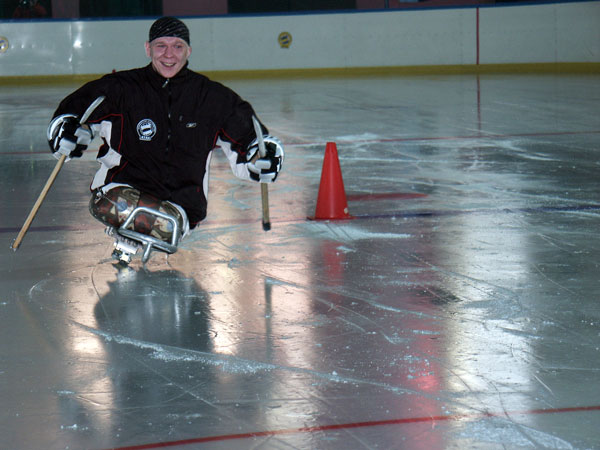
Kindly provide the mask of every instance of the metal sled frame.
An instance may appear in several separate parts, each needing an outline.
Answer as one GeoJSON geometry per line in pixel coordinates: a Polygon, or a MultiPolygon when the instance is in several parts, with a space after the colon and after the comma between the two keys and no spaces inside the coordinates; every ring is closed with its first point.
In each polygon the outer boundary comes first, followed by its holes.
{"type": "MultiPolygon", "coordinates": [[[[148,207],[138,206],[131,213],[122,225],[118,228],[112,228],[119,235],[127,239],[140,244],[143,248],[142,262],[146,263],[149,259],[153,248],[171,254],[176,252],[181,238],[181,233],[178,221],[172,216],[148,207]],[[173,226],[172,238],[170,243],[166,242],[154,237],[128,229],[133,223],[136,217],[143,212],[169,221],[173,226]]],[[[131,259],[131,255],[137,252],[136,246],[121,240],[117,236],[115,245],[119,258],[122,262],[129,263],[131,259]]]]}

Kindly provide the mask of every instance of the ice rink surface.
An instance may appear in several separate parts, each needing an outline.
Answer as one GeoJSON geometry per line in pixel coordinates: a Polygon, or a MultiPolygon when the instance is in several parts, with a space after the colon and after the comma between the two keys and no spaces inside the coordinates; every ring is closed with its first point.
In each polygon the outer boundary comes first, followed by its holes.
{"type": "Polygon", "coordinates": [[[235,179],[220,151],[212,161],[208,217],[172,256],[155,253],[144,268],[138,258],[124,271],[111,260],[112,241],[88,212],[89,183],[98,166],[92,152],[65,164],[17,253],[9,249],[55,164],[45,140],[46,126],[59,100],[78,85],[0,86],[0,428],[2,449],[366,449],[600,449],[600,113],[600,75],[519,75],[440,75],[233,81],[225,82],[253,104],[259,116],[287,146],[283,174],[270,189],[271,232],[262,231],[259,186],[235,179]],[[315,209],[326,143],[336,143],[352,220],[308,221],[315,209]]]}

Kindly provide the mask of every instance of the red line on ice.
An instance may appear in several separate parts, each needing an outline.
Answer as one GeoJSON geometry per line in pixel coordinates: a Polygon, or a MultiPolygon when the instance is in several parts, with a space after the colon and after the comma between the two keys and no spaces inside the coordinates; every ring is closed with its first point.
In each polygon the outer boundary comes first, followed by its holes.
{"type": "Polygon", "coordinates": [[[419,193],[400,193],[391,192],[387,193],[378,193],[356,194],[346,196],[348,201],[361,201],[376,200],[399,199],[409,199],[416,198],[427,197],[427,194],[419,193]]]}
{"type": "Polygon", "coordinates": [[[594,406],[571,407],[504,412],[487,412],[467,414],[454,414],[375,421],[371,421],[317,426],[275,430],[271,430],[225,435],[210,436],[176,441],[157,443],[152,443],[114,448],[110,450],[146,450],[211,442],[237,440],[259,437],[307,433],[323,432],[344,429],[351,429],[380,426],[430,422],[443,422],[465,420],[492,417],[502,417],[520,415],[532,415],[566,413],[600,411],[600,405],[594,406]]]}

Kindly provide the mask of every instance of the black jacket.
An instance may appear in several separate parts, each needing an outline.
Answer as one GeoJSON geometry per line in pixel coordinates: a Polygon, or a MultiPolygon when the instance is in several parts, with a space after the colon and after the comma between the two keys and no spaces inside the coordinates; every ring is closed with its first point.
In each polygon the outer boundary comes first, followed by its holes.
{"type": "Polygon", "coordinates": [[[112,182],[128,184],[163,200],[168,200],[181,205],[186,211],[192,227],[206,216],[206,197],[203,187],[207,175],[210,152],[216,147],[218,139],[227,144],[230,163],[234,160],[241,165],[246,162],[245,154],[249,145],[256,137],[252,122],[253,109],[250,104],[226,87],[184,67],[175,77],[166,80],[149,65],[143,68],[113,73],[86,84],[63,100],[54,115],[74,114],[80,117],[91,103],[102,94],[105,98],[87,122],[104,140],[97,157],[103,164],[92,183],[92,190],[112,182]]]}

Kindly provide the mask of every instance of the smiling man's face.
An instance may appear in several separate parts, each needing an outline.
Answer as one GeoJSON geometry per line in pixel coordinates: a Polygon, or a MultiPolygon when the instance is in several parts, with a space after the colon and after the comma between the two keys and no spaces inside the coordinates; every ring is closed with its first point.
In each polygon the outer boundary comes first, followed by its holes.
{"type": "Polygon", "coordinates": [[[175,37],[161,37],[145,44],[147,57],[151,58],[152,65],[157,72],[165,78],[171,78],[177,74],[184,66],[188,59],[191,53],[191,47],[182,39],[175,37]]]}

